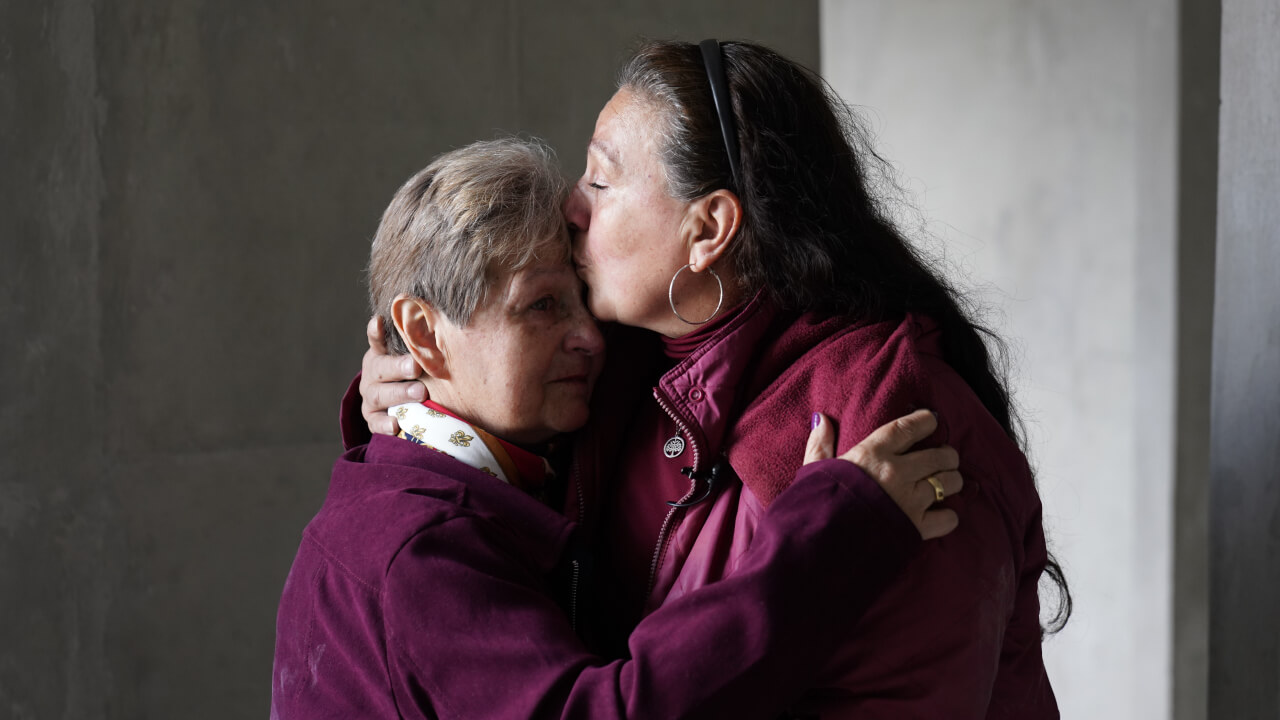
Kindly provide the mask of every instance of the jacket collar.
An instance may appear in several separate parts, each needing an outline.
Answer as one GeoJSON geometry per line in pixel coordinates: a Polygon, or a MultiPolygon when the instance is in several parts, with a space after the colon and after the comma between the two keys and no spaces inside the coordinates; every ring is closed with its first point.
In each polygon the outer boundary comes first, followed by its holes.
{"type": "Polygon", "coordinates": [[[535,566],[548,570],[555,567],[575,525],[558,512],[494,476],[465,464],[441,452],[395,437],[375,435],[368,445],[351,449],[339,459],[326,503],[342,504],[345,500],[382,492],[396,492],[428,497],[454,505],[466,512],[511,530],[523,540],[519,544],[535,566]]]}
{"type": "Polygon", "coordinates": [[[721,452],[728,423],[740,409],[739,405],[750,398],[742,396],[741,391],[758,344],[778,314],[776,307],[768,301],[762,290],[733,318],[661,377],[653,390],[656,399],[691,436],[694,449],[694,469],[700,471],[710,465],[721,452]]]}
{"type": "Polygon", "coordinates": [[[601,482],[617,469],[614,464],[628,435],[627,428],[644,400],[646,385],[677,423],[682,424],[690,436],[696,472],[709,470],[721,453],[728,424],[752,397],[739,388],[751,375],[758,344],[780,317],[778,309],[760,292],[731,319],[680,362],[658,377],[656,388],[651,382],[666,361],[659,336],[650,331],[613,324],[604,326],[609,356],[593,397],[591,420],[578,436],[564,505],[566,516],[582,524],[588,538],[595,533],[600,514],[591,510],[600,504],[601,482]]]}

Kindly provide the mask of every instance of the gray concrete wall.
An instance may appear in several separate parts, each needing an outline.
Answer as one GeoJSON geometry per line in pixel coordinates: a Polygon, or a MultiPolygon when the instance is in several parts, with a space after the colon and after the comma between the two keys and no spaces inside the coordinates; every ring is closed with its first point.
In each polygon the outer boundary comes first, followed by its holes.
{"type": "Polygon", "coordinates": [[[551,140],[569,172],[578,172],[595,116],[611,92],[613,69],[635,36],[754,38],[814,66],[818,61],[817,3],[632,1],[619,3],[425,2],[365,5],[341,2],[231,4],[194,0],[166,3],[53,0],[37,4],[2,0],[0,18],[0,369],[0,717],[22,718],[258,718],[266,715],[276,602],[302,527],[318,506],[337,452],[335,406],[363,351],[366,311],[361,272],[380,212],[400,182],[440,151],[503,131],[525,131],[551,140]]]}
{"type": "MultiPolygon", "coordinates": [[[[917,207],[924,249],[944,258],[958,279],[992,310],[988,317],[1015,345],[1017,399],[1024,410],[1052,547],[1065,567],[1076,602],[1075,617],[1064,632],[1046,641],[1045,657],[1065,718],[1169,718],[1171,708],[1173,532],[1178,405],[1179,284],[1181,221],[1178,211],[1180,143],[1179,6],[1174,0],[1052,2],[1048,0],[978,0],[958,4],[924,0],[823,0],[823,72],[847,101],[863,108],[917,207]]],[[[1185,307],[1199,318],[1200,348],[1207,344],[1208,295],[1185,307]]],[[[1185,436],[1187,454],[1205,456],[1205,434],[1185,436]]],[[[1184,610],[1193,621],[1204,602],[1184,610]]]]}
{"type": "Polygon", "coordinates": [[[1209,648],[1209,718],[1280,718],[1280,283],[1280,88],[1280,7],[1269,0],[1226,0],[1222,5],[1221,103],[1216,275],[1213,341],[1210,519],[1211,537],[1211,588],[1209,648]]]}

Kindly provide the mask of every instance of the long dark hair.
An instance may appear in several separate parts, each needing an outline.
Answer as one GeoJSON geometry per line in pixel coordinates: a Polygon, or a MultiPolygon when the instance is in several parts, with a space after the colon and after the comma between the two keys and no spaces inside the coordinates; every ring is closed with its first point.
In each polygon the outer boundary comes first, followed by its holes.
{"type": "MultiPolygon", "coordinates": [[[[683,42],[645,42],[620,72],[618,84],[665,109],[659,132],[664,141],[661,152],[671,195],[688,201],[720,188],[733,188],[741,202],[745,218],[726,256],[747,294],[763,289],[779,307],[800,311],[853,316],[866,321],[897,319],[910,312],[929,316],[940,325],[944,359],[962,377],[1009,436],[1025,450],[1022,428],[1007,387],[1007,347],[993,331],[977,323],[966,300],[906,239],[893,220],[883,184],[893,176],[888,164],[874,151],[868,130],[818,74],[762,46],[743,42],[721,43],[740,146],[740,176],[734,179],[699,47],[683,42]]],[[[1071,596],[1060,564],[1050,555],[1045,572],[1058,590],[1058,607],[1045,626],[1049,633],[1062,629],[1071,614],[1071,596]]]]}

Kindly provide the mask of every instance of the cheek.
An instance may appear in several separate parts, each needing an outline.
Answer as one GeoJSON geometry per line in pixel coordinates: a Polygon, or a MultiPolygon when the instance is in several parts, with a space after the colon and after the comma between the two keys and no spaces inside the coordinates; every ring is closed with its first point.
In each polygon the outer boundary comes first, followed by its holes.
{"type": "Polygon", "coordinates": [[[605,276],[609,278],[611,286],[616,286],[644,269],[650,249],[646,248],[650,239],[643,233],[633,233],[623,226],[603,242],[596,257],[601,270],[605,276]]]}
{"type": "Polygon", "coordinates": [[[513,412],[522,415],[536,412],[543,398],[543,387],[549,367],[545,360],[548,355],[542,347],[546,341],[536,335],[530,335],[524,342],[516,344],[503,353],[502,371],[506,373],[505,378],[513,412]]]}
{"type": "Polygon", "coordinates": [[[593,218],[589,241],[592,245],[593,254],[602,259],[613,260],[623,259],[635,253],[644,237],[643,233],[636,230],[645,225],[636,221],[649,217],[645,213],[645,200],[625,191],[615,191],[616,195],[610,198],[608,203],[597,206],[593,218]],[[639,208],[639,213],[628,212],[628,208],[639,208]]]}

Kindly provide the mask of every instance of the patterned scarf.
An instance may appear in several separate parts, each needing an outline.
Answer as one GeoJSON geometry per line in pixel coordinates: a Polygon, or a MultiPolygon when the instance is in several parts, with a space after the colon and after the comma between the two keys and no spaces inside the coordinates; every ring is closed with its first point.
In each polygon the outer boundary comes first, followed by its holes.
{"type": "Polygon", "coordinates": [[[499,438],[463,420],[447,409],[427,399],[421,403],[410,403],[393,407],[389,410],[397,419],[401,429],[397,436],[449,456],[531,494],[539,495],[551,470],[545,459],[499,438]]]}

